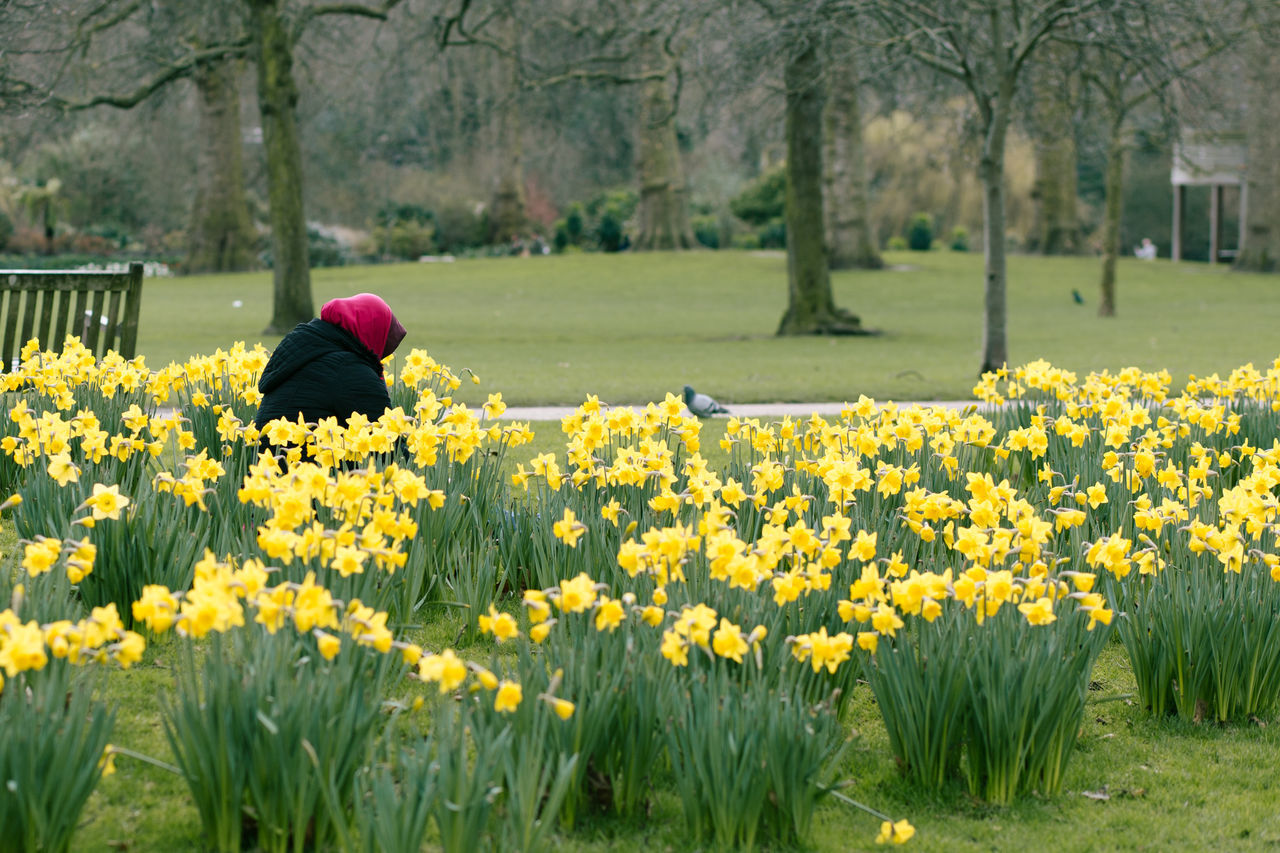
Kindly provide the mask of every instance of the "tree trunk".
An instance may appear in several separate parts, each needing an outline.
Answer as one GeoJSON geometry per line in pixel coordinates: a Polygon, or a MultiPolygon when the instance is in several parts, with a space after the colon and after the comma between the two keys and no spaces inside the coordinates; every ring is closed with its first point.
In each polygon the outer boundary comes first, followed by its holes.
{"type": "Polygon", "coordinates": [[[1014,80],[1010,78],[1002,82],[989,118],[979,169],[983,190],[984,238],[984,312],[982,373],[1004,368],[1008,360],[1007,337],[1007,274],[1005,236],[1004,159],[1014,80]]]}
{"type": "Polygon", "coordinates": [[[814,47],[809,46],[787,60],[784,77],[786,89],[785,128],[786,146],[786,219],[789,302],[778,329],[778,335],[825,334],[858,334],[864,332],[857,317],[835,307],[831,288],[824,234],[822,187],[823,178],[821,133],[823,101],[818,57],[814,47]]]}
{"type": "Polygon", "coordinates": [[[222,272],[248,269],[253,265],[255,235],[250,219],[244,190],[237,62],[221,61],[200,67],[194,75],[199,105],[199,136],[198,173],[188,245],[187,268],[188,272],[222,272]]]}
{"type": "Polygon", "coordinates": [[[1107,151],[1107,165],[1105,179],[1105,205],[1103,227],[1103,259],[1098,316],[1111,318],[1116,312],[1116,268],[1119,251],[1121,222],[1123,211],[1123,199],[1125,164],[1127,153],[1123,138],[1123,117],[1113,119],[1109,133],[1107,151]]]}
{"type": "Polygon", "coordinates": [[[296,120],[297,87],[292,72],[292,42],[289,32],[289,23],[282,15],[278,0],[248,0],[252,11],[253,49],[257,69],[258,95],[267,165],[269,211],[272,233],[274,297],[272,318],[265,334],[283,334],[314,317],[308,258],[308,243],[303,202],[303,179],[300,148],[296,120]]]}
{"type": "Polygon", "coordinates": [[[1071,137],[1059,137],[1054,139],[1041,139],[1036,141],[1035,158],[1037,175],[1033,191],[1036,208],[1036,222],[1033,234],[1036,241],[1034,248],[1043,255],[1071,255],[1079,252],[1080,232],[1077,215],[1076,147],[1071,137]]]}
{"type": "Polygon", "coordinates": [[[45,240],[45,254],[51,256],[58,252],[55,246],[56,230],[56,219],[54,198],[51,193],[45,200],[41,213],[41,220],[43,224],[43,232],[45,240]]]}
{"type": "Polygon", "coordinates": [[[831,269],[863,268],[878,269],[884,266],[872,235],[868,213],[869,203],[858,88],[855,48],[849,40],[841,40],[836,47],[838,51],[828,72],[827,98],[824,111],[825,216],[831,269]]]}
{"type": "Polygon", "coordinates": [[[1080,229],[1077,210],[1077,156],[1072,118],[1075,98],[1072,78],[1063,69],[1065,63],[1059,53],[1067,48],[1050,44],[1043,47],[1044,61],[1032,68],[1033,96],[1030,121],[1034,142],[1036,178],[1032,193],[1035,206],[1035,223],[1031,234],[1030,249],[1045,255],[1064,255],[1078,253],[1080,246],[1080,229]]]}
{"type": "MultiPolygon", "coordinates": [[[[522,123],[521,116],[521,88],[515,58],[504,55],[498,58],[500,96],[497,105],[497,154],[499,158],[497,180],[490,207],[490,243],[505,244],[519,238],[526,229],[527,219],[524,188],[522,123]]],[[[513,42],[517,36],[516,25],[512,17],[508,22],[509,35],[513,42]]]]}
{"type": "MultiPolygon", "coordinates": [[[[1280,134],[1276,133],[1274,121],[1280,114],[1280,56],[1273,39],[1269,44],[1258,27],[1249,37],[1248,60],[1248,106],[1245,123],[1248,150],[1245,182],[1247,227],[1236,265],[1239,270],[1272,271],[1280,269],[1280,134]]],[[[1280,12],[1274,10],[1270,13],[1273,33],[1280,26],[1280,12]]]]}
{"type": "MultiPolygon", "coordinates": [[[[687,191],[680,159],[676,129],[677,108],[667,81],[663,78],[647,80],[642,85],[638,120],[637,149],[638,154],[637,171],[640,183],[639,218],[639,232],[634,243],[635,250],[664,250],[693,248],[695,243],[688,215],[687,191]]],[[[654,47],[649,47],[644,53],[655,65],[665,60],[654,47]]]]}

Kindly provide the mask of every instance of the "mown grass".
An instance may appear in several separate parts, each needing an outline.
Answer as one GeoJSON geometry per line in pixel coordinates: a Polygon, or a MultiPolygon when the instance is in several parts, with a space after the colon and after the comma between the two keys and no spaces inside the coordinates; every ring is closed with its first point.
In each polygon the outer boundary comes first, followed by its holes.
{"type": "MultiPolygon", "coordinates": [[[[879,399],[968,399],[979,367],[982,320],[982,256],[944,252],[888,254],[891,270],[834,274],[836,298],[882,335],[862,338],[777,338],[773,334],[786,302],[785,262],[780,253],[694,252],[498,259],[316,270],[313,278],[315,302],[366,290],[384,295],[410,331],[404,346],[421,347],[456,370],[469,367],[483,379],[481,387],[463,386],[462,399],[473,401],[500,390],[509,404],[576,404],[592,393],[611,403],[646,403],[691,384],[727,402],[848,400],[864,393],[879,399]]],[[[1077,372],[1135,366],[1169,370],[1179,384],[1192,372],[1226,371],[1245,362],[1269,363],[1278,353],[1273,317],[1280,315],[1280,276],[1243,274],[1201,264],[1121,260],[1117,318],[1096,317],[1098,262],[1091,258],[1010,258],[1009,358],[1015,364],[1041,358],[1077,372]],[[1071,291],[1079,290],[1087,304],[1075,304],[1071,291]]],[[[235,340],[275,345],[260,333],[270,316],[271,276],[266,272],[147,281],[138,346],[153,367],[227,346],[235,340]]]]}

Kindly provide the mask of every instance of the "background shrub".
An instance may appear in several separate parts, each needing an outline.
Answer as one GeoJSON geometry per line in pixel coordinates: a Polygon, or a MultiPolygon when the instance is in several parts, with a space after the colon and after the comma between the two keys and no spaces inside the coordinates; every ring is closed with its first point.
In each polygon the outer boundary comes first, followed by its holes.
{"type": "Polygon", "coordinates": [[[758,233],[761,248],[770,249],[786,249],[786,229],[785,220],[781,217],[777,217],[765,225],[758,233]]]}
{"type": "Polygon", "coordinates": [[[715,249],[720,248],[720,231],[718,219],[713,215],[704,215],[691,218],[691,226],[698,243],[706,248],[715,249]]]}
{"type": "Polygon", "coordinates": [[[932,216],[926,213],[917,213],[913,217],[909,226],[907,236],[908,248],[914,251],[927,251],[931,248],[934,234],[934,226],[932,216]]]}
{"type": "Polygon", "coordinates": [[[487,216],[473,204],[463,200],[452,200],[439,205],[434,214],[434,243],[437,251],[446,253],[457,254],[484,244],[488,227],[487,216]]]}
{"type": "Polygon", "coordinates": [[[730,210],[736,217],[756,227],[762,227],[774,220],[782,219],[785,211],[785,190],[786,186],[785,169],[780,165],[768,170],[747,185],[745,189],[729,202],[730,210]]]}

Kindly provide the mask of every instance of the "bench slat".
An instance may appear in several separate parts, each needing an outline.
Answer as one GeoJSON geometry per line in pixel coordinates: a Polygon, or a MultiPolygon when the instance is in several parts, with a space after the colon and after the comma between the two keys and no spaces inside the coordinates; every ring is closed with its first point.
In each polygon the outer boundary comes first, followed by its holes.
{"type": "Polygon", "coordinates": [[[99,342],[102,328],[100,320],[107,291],[98,290],[93,292],[92,299],[92,314],[86,318],[87,327],[85,337],[82,342],[95,356],[99,356],[99,342]]]}
{"type": "Polygon", "coordinates": [[[98,281],[88,282],[83,285],[78,285],[73,282],[67,281],[52,282],[47,284],[35,283],[29,284],[22,281],[15,285],[7,282],[3,273],[0,273],[0,291],[25,291],[63,290],[75,292],[80,290],[97,291],[123,290],[127,288],[127,281],[98,281]]]}
{"type": "Polygon", "coordinates": [[[3,345],[0,349],[0,369],[6,372],[10,370],[17,349],[14,344],[19,307],[22,295],[20,291],[9,291],[5,294],[4,317],[4,330],[3,345]]]}
{"type": "Polygon", "coordinates": [[[141,265],[134,265],[130,271],[130,280],[126,293],[124,312],[120,328],[120,338],[118,348],[122,356],[131,359],[136,355],[136,344],[139,323],[142,291],[143,269],[141,265]]]}
{"type": "Polygon", "coordinates": [[[121,291],[111,291],[108,309],[106,315],[108,321],[103,330],[102,354],[105,355],[108,350],[116,348],[117,334],[117,321],[121,300],[121,291]]]}
{"type": "Polygon", "coordinates": [[[35,328],[37,293],[28,291],[24,296],[23,314],[20,339],[17,343],[20,350],[31,338],[35,328]]]}
{"type": "Polygon", "coordinates": [[[72,292],[68,290],[59,290],[58,295],[58,310],[54,327],[52,333],[54,343],[60,346],[68,334],[68,322],[70,318],[70,307],[72,299],[72,292]]]}
{"type": "Polygon", "coordinates": [[[44,289],[41,293],[41,303],[39,313],[39,321],[37,337],[46,347],[57,345],[50,339],[50,328],[52,324],[54,303],[58,291],[44,289]]]}
{"type": "Polygon", "coordinates": [[[84,343],[87,329],[86,318],[86,313],[88,309],[88,291],[83,290],[76,293],[75,305],[68,330],[68,334],[73,334],[84,343]]]}
{"type": "Polygon", "coordinates": [[[125,289],[132,278],[132,273],[7,270],[0,273],[0,290],[31,290],[35,289],[96,290],[125,289]]]}

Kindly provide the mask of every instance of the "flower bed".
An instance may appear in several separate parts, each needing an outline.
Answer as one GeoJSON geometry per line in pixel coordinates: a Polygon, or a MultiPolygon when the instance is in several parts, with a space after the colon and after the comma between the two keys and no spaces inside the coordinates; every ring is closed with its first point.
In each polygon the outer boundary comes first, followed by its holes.
{"type": "MultiPolygon", "coordinates": [[[[546,847],[588,812],[641,815],[657,789],[676,792],[690,839],[719,848],[806,844],[817,803],[841,795],[842,713],[855,690],[871,690],[905,779],[926,792],[957,784],[993,805],[1059,792],[1081,722],[1093,663],[1113,633],[1125,647],[1149,713],[1231,722],[1274,711],[1280,698],[1280,563],[1275,542],[1280,365],[1196,381],[1174,397],[1167,376],[1131,370],[1078,377],[1040,362],[985,377],[974,392],[986,405],[963,411],[856,401],[836,419],[729,420],[718,467],[701,455],[700,426],[673,397],[637,410],[588,401],[563,422],[565,452],[521,459],[529,425],[503,422],[500,394],[476,412],[451,400],[463,378],[416,350],[387,372],[394,407],[376,422],[272,423],[264,435],[278,453],[260,456],[252,419],[265,352],[241,347],[156,371],[113,357],[97,363],[72,344],[60,355],[25,350],[22,369],[3,378],[10,401],[0,471],[21,545],[0,634],[0,714],[53,714],[41,690],[75,698],[86,733],[60,743],[87,793],[82,751],[102,755],[112,725],[88,670],[65,668],[63,660],[136,662],[146,638],[178,651],[172,686],[159,700],[172,756],[132,756],[167,765],[187,782],[210,847],[414,849],[429,835],[447,849],[546,847]],[[462,608],[467,620],[455,648],[425,648],[412,628],[440,606],[462,608]]],[[[0,830],[34,848],[67,848],[82,798],[47,820],[11,797],[0,808],[0,830]]],[[[882,841],[906,842],[910,823],[876,813],[882,841]]],[[[32,754],[13,746],[0,759],[17,774],[32,754]]]]}

